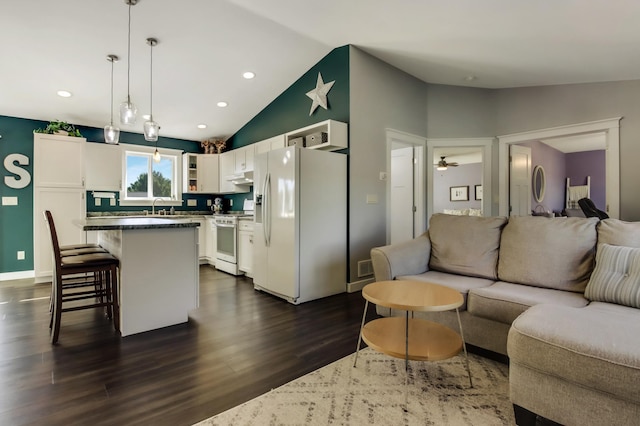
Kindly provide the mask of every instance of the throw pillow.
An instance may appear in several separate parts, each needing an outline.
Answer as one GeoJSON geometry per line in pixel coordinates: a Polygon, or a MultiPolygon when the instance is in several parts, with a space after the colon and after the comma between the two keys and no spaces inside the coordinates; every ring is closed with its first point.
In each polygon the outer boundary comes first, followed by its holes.
{"type": "Polygon", "coordinates": [[[607,244],[601,244],[598,248],[596,256],[596,265],[585,290],[585,296],[588,300],[619,304],[636,308],[640,308],[640,249],[636,248],[620,246],[614,246],[607,244]]]}

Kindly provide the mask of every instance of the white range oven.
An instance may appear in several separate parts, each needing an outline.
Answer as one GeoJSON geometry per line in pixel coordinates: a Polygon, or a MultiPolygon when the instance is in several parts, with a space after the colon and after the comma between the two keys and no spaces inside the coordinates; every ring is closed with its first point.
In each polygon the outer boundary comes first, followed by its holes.
{"type": "Polygon", "coordinates": [[[240,217],[253,217],[253,200],[246,200],[244,206],[244,211],[239,213],[214,215],[213,217],[216,228],[216,257],[215,268],[234,275],[240,275],[241,273],[238,268],[238,222],[240,217]]]}
{"type": "Polygon", "coordinates": [[[239,275],[237,260],[238,221],[238,215],[214,215],[214,221],[216,228],[216,269],[235,275],[239,275]]]}

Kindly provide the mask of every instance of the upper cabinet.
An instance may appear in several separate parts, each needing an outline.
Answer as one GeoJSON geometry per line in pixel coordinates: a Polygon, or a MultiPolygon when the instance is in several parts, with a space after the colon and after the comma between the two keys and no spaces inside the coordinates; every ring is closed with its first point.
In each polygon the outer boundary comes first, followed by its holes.
{"type": "Polygon", "coordinates": [[[285,136],[284,134],[278,135],[265,140],[260,141],[253,144],[256,155],[267,152],[273,150],[285,147],[285,136]]]}
{"type": "Polygon", "coordinates": [[[328,120],[287,133],[285,136],[287,146],[296,145],[312,149],[318,149],[332,151],[344,149],[348,147],[348,131],[346,123],[333,120],[328,120]]]}
{"type": "Polygon", "coordinates": [[[241,173],[251,171],[253,171],[254,157],[255,149],[254,144],[246,146],[233,150],[235,157],[235,164],[234,173],[241,173]]]}
{"type": "Polygon", "coordinates": [[[34,163],[38,164],[37,173],[34,173],[34,186],[55,187],[85,188],[85,152],[86,138],[34,133],[34,163]]]}
{"type": "Polygon", "coordinates": [[[220,193],[245,193],[249,192],[250,183],[242,184],[233,183],[240,181],[244,181],[244,174],[253,170],[253,148],[251,145],[251,151],[248,155],[249,147],[245,147],[224,152],[220,156],[220,193]],[[247,157],[249,157],[251,170],[249,170],[247,163],[247,157]]]}
{"type": "Polygon", "coordinates": [[[211,194],[220,192],[219,183],[219,164],[220,162],[218,154],[205,154],[185,153],[183,156],[183,192],[188,193],[202,193],[211,194]]]}
{"type": "Polygon", "coordinates": [[[119,145],[111,145],[104,143],[86,143],[85,147],[86,169],[86,189],[97,191],[120,191],[122,180],[122,151],[119,145]]]}

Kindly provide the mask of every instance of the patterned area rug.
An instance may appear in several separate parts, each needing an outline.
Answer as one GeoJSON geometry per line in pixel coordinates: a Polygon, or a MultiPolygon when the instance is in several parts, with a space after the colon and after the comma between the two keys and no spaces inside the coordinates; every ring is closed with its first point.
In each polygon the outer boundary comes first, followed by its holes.
{"type": "Polygon", "coordinates": [[[427,362],[409,361],[408,409],[405,413],[405,372],[404,361],[384,355],[368,348],[360,351],[355,369],[353,365],[354,354],[339,360],[234,408],[199,423],[198,426],[228,425],[368,425],[479,425],[515,425],[512,408],[508,395],[508,366],[472,354],[468,355],[474,387],[470,388],[463,354],[440,362],[427,362]]]}

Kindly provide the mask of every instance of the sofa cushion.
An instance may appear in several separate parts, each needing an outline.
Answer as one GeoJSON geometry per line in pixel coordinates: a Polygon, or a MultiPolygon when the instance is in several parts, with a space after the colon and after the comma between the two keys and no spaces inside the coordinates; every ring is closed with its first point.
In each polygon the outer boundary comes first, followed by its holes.
{"type": "Polygon", "coordinates": [[[640,379],[640,340],[632,337],[640,335],[640,311],[634,308],[598,302],[594,302],[586,307],[580,308],[552,305],[539,305],[532,307],[514,321],[508,335],[508,353],[511,363],[515,363],[586,388],[598,390],[636,404],[640,403],[640,386],[637,385],[640,379]]]}
{"type": "Polygon", "coordinates": [[[495,281],[487,279],[447,273],[436,271],[429,271],[419,275],[409,275],[396,277],[399,280],[414,280],[443,285],[454,289],[460,292],[464,299],[464,303],[459,309],[461,312],[467,309],[467,297],[470,289],[485,287],[490,286],[495,281]]]}
{"type": "Polygon", "coordinates": [[[627,222],[616,219],[607,219],[600,221],[597,227],[598,239],[598,244],[606,244],[631,247],[640,248],[640,222],[627,222]]]}
{"type": "Polygon", "coordinates": [[[441,214],[433,214],[430,221],[429,234],[431,242],[431,255],[428,268],[439,271],[496,280],[496,271],[501,231],[506,222],[506,218],[499,217],[456,216],[441,214]]]}
{"type": "Polygon", "coordinates": [[[547,218],[531,216],[527,217],[511,217],[502,234],[498,267],[498,278],[502,281],[575,292],[583,292],[589,279],[594,263],[597,218],[547,218]]]}
{"type": "Polygon", "coordinates": [[[582,294],[557,290],[503,282],[497,282],[491,286],[471,289],[468,296],[467,309],[471,314],[507,324],[511,324],[519,315],[532,306],[539,304],[554,304],[575,307],[585,307],[589,302],[582,294]]]}
{"type": "Polygon", "coordinates": [[[585,291],[585,297],[593,301],[608,302],[619,304],[636,308],[640,308],[640,249],[606,244],[600,244],[596,256],[596,265],[585,291]]]}

